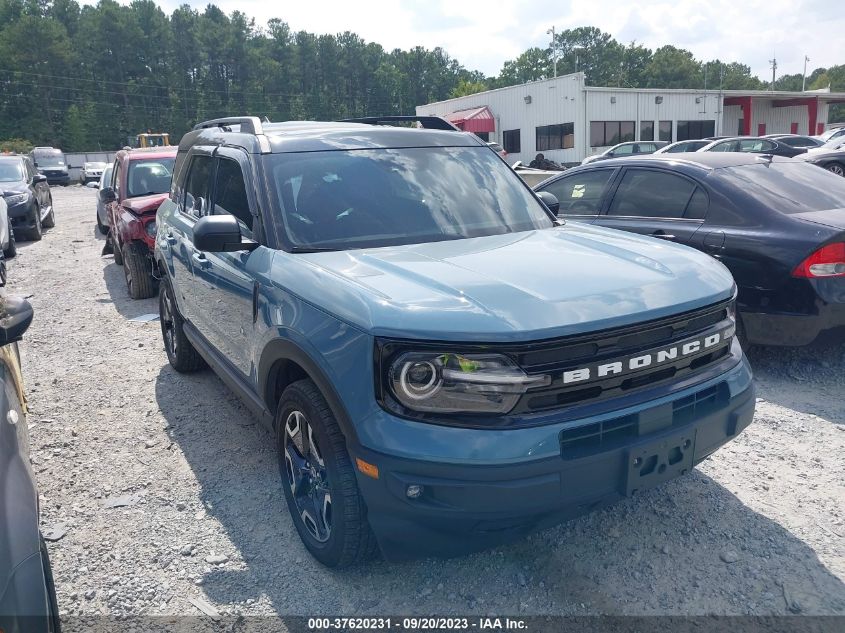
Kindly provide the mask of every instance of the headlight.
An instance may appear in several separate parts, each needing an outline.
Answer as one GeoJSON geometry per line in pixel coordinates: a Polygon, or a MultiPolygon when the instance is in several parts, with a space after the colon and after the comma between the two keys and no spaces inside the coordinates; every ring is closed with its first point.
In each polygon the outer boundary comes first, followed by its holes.
{"type": "Polygon", "coordinates": [[[401,354],[391,362],[387,371],[387,383],[392,395],[402,405],[408,409],[419,412],[495,414],[503,415],[511,411],[519,399],[529,388],[550,385],[550,377],[546,375],[529,376],[508,357],[500,354],[425,352],[407,352],[401,354]]]}
{"type": "Polygon", "coordinates": [[[145,231],[147,235],[154,238],[156,236],[156,232],[157,228],[156,221],[151,221],[145,225],[145,231]]]}
{"type": "Polygon", "coordinates": [[[5,197],[5,199],[8,205],[13,205],[18,204],[24,202],[29,199],[30,193],[20,193],[22,194],[17,194],[5,197]]]}

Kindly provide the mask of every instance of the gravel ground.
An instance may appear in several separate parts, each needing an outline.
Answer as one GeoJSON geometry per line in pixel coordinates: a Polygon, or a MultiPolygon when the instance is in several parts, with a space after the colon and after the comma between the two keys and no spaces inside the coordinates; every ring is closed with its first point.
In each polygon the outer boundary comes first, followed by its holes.
{"type": "Polygon", "coordinates": [[[524,614],[845,614],[845,352],[840,344],[800,350],[751,350],[759,396],[755,424],[690,475],[609,508],[510,545],[463,558],[390,564],[380,561],[349,571],[328,571],[312,560],[298,539],[280,489],[272,439],[211,371],[183,377],[167,365],[157,322],[136,323],[131,318],[157,311],[157,300],[130,301],[121,269],[101,254],[102,240],[94,227],[95,190],[73,187],[54,189],[57,224],[40,243],[23,243],[9,266],[9,291],[30,297],[37,316],[21,347],[31,410],[28,420],[41,499],[43,529],[65,535],[49,544],[62,615],[200,615],[195,599],[201,598],[222,614],[524,614]]]}

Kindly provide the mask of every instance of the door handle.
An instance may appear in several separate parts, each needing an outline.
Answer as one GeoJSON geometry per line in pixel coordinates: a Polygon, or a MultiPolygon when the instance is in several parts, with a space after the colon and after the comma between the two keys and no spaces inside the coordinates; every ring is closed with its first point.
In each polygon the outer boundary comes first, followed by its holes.
{"type": "Polygon", "coordinates": [[[196,251],[192,253],[192,258],[195,265],[202,269],[206,269],[210,267],[211,263],[206,257],[204,253],[196,251]]]}
{"type": "Polygon", "coordinates": [[[676,235],[669,234],[662,230],[659,230],[652,233],[651,235],[658,238],[672,241],[676,239],[676,235]]]}

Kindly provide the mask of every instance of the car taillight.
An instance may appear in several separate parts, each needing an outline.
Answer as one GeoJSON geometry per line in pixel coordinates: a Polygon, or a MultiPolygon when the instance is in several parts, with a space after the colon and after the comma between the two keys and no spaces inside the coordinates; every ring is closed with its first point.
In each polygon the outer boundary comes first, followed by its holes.
{"type": "Polygon", "coordinates": [[[793,271],[792,276],[806,278],[814,278],[838,276],[845,276],[845,243],[833,243],[822,247],[817,250],[808,257],[793,271]]]}

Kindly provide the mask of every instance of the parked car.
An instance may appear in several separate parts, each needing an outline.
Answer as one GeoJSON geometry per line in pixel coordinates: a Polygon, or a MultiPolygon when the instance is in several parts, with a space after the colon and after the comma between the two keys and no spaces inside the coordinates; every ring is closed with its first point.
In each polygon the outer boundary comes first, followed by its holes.
{"type": "Polygon", "coordinates": [[[845,150],[845,136],[838,136],[828,140],[821,146],[807,149],[807,153],[811,154],[818,153],[824,153],[836,151],[845,150]]]}
{"type": "Polygon", "coordinates": [[[750,344],[796,346],[809,344],[821,333],[845,325],[845,186],[845,180],[804,163],[783,158],[734,153],[698,152],[611,162],[570,170],[560,177],[541,184],[536,190],[554,194],[560,201],[559,213],[563,217],[689,245],[713,256],[729,268],[737,282],[740,323],[750,344]]]}
{"type": "Polygon", "coordinates": [[[156,211],[169,194],[172,172],[177,151],[176,147],[123,150],[117,153],[113,168],[111,185],[101,189],[98,196],[107,209],[109,231],[104,252],[113,251],[115,263],[122,266],[130,296],[135,299],[152,297],[157,291],[157,280],[154,274],[152,252],[155,244],[156,226],[156,211]]]}
{"type": "MultiPolygon", "coordinates": [[[[96,224],[98,229],[102,235],[107,236],[109,229],[109,220],[108,207],[98,194],[96,205],[96,224]]],[[[113,169],[113,165],[108,165],[103,171],[97,186],[98,190],[102,190],[106,187],[111,185],[113,169]]]]}
{"type": "Polygon", "coordinates": [[[845,148],[835,151],[831,151],[816,153],[808,153],[800,158],[806,162],[824,168],[833,173],[839,176],[845,176],[845,148]]]}
{"type": "Polygon", "coordinates": [[[789,157],[793,157],[806,152],[806,148],[793,147],[777,140],[758,137],[743,136],[714,141],[696,151],[701,152],[737,152],[766,154],[789,157]]]}
{"type": "Polygon", "coordinates": [[[41,239],[45,228],[55,227],[55,216],[51,192],[46,176],[37,172],[33,164],[27,157],[15,155],[0,156],[0,187],[7,206],[9,222],[15,239],[28,239],[36,241],[41,239]]]}
{"type": "Polygon", "coordinates": [[[70,184],[70,179],[67,162],[64,153],[59,149],[51,147],[35,147],[30,153],[30,158],[34,166],[40,174],[46,176],[48,183],[52,185],[56,184],[65,186],[70,184]]]}
{"type": "Polygon", "coordinates": [[[823,145],[822,141],[814,137],[794,134],[769,134],[761,136],[764,138],[770,138],[788,145],[795,147],[811,148],[823,145]]]}
{"type": "Polygon", "coordinates": [[[60,632],[60,626],[55,589],[47,549],[39,531],[39,515],[38,496],[33,472],[30,462],[26,409],[17,344],[32,321],[33,311],[27,300],[5,295],[0,297],[0,407],[0,530],[0,631],[20,633],[60,632]]]}
{"type": "Polygon", "coordinates": [[[526,185],[477,138],[439,128],[427,117],[425,129],[350,122],[272,124],[250,116],[203,122],[181,139],[170,197],[161,204],[156,245],[162,334],[168,361],[180,373],[209,364],[276,435],[283,489],[293,521],[307,549],[322,563],[334,567],[363,560],[378,546],[388,559],[480,549],[596,508],[686,472],[752,422],[755,401],[750,369],[734,336],[732,277],[721,263],[691,249],[576,223],[563,226],[526,185]]]}
{"type": "Polygon", "coordinates": [[[80,183],[84,185],[93,181],[99,181],[108,163],[103,162],[85,162],[81,171],[80,178],[80,183]]]}
{"type": "Polygon", "coordinates": [[[487,142],[487,145],[500,156],[504,159],[507,159],[508,154],[499,143],[495,142],[487,142]]]}
{"type": "Polygon", "coordinates": [[[650,154],[667,145],[667,141],[639,141],[635,142],[627,142],[621,143],[609,148],[603,152],[583,159],[582,164],[587,164],[592,162],[615,158],[637,155],[650,154]]]}
{"type": "Polygon", "coordinates": [[[826,143],[837,138],[845,137],[845,126],[842,127],[830,128],[816,137],[824,143],[826,143]]]}
{"type": "MultiPolygon", "coordinates": [[[[4,258],[11,258],[15,256],[16,252],[16,246],[14,238],[14,233],[11,227],[8,216],[8,208],[4,198],[0,196],[0,249],[2,249],[4,258]]],[[[2,185],[2,165],[0,165],[0,185],[2,185]]]]}
{"type": "Polygon", "coordinates": [[[700,140],[690,140],[680,141],[666,145],[658,149],[655,154],[673,153],[694,152],[711,143],[711,140],[702,139],[700,140]]]}

